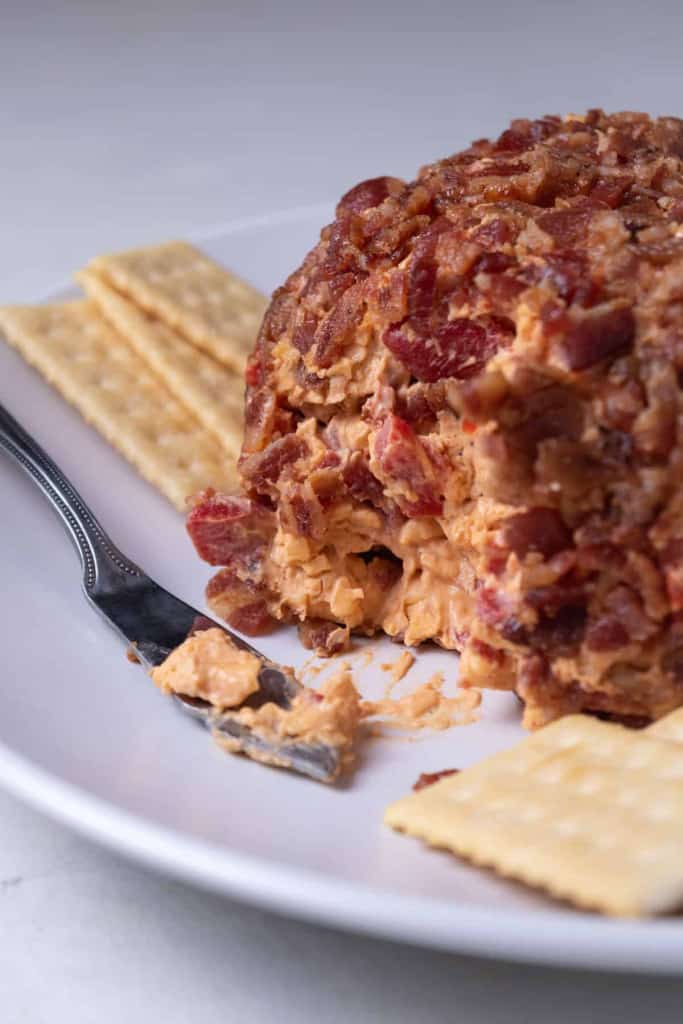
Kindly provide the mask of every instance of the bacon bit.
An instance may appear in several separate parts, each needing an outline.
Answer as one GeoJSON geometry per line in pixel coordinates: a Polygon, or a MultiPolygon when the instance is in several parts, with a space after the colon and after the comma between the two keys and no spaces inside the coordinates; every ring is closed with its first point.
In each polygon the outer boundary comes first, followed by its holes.
{"type": "Polygon", "coordinates": [[[448,403],[445,388],[442,382],[428,383],[419,382],[396,394],[396,413],[412,425],[435,423],[437,413],[448,407],[448,403]]]}
{"type": "Polygon", "coordinates": [[[264,342],[277,340],[283,332],[287,330],[292,316],[296,307],[295,299],[285,285],[277,289],[273,294],[270,305],[266,311],[257,343],[257,348],[263,347],[264,342]]]}
{"type": "Polygon", "coordinates": [[[478,656],[486,660],[499,667],[505,664],[506,659],[505,652],[499,649],[495,648],[475,637],[469,640],[469,646],[478,656]]]}
{"type": "Polygon", "coordinates": [[[388,415],[375,437],[374,448],[382,473],[387,480],[406,485],[416,496],[415,502],[398,495],[396,499],[403,512],[410,517],[433,515],[438,516],[443,512],[443,500],[438,481],[437,470],[423,444],[406,421],[395,415],[388,415]]]}
{"type": "Polygon", "coordinates": [[[208,493],[207,497],[196,505],[188,515],[186,527],[200,558],[212,565],[239,566],[241,571],[249,576],[259,575],[262,561],[275,528],[274,516],[271,512],[247,498],[208,493]]]}
{"type": "Polygon", "coordinates": [[[557,439],[578,440],[582,433],[584,421],[584,411],[580,401],[576,394],[560,385],[551,385],[524,397],[524,407],[519,411],[524,413],[524,419],[511,433],[516,444],[527,449],[546,439],[557,439]]]}
{"type": "Polygon", "coordinates": [[[512,241],[516,233],[509,222],[501,218],[493,218],[493,219],[479,226],[471,233],[470,238],[484,248],[489,249],[497,245],[503,245],[512,241]]]}
{"type": "Polygon", "coordinates": [[[472,275],[482,274],[498,274],[508,269],[515,264],[515,260],[511,257],[500,251],[484,252],[476,261],[472,268],[472,275]]]}
{"type": "Polygon", "coordinates": [[[670,541],[661,553],[659,557],[660,564],[663,570],[667,592],[672,611],[677,612],[683,610],[683,539],[677,538],[670,541]]]}
{"type": "Polygon", "coordinates": [[[369,467],[368,458],[365,452],[355,451],[350,456],[342,470],[342,478],[351,496],[358,501],[368,501],[376,507],[382,508],[384,504],[384,492],[382,484],[372,473],[369,467]]]}
{"type": "Polygon", "coordinates": [[[323,368],[329,368],[339,356],[343,350],[351,341],[355,330],[362,320],[365,304],[365,285],[362,280],[348,288],[320,324],[315,332],[315,348],[313,356],[315,364],[323,368]]]}
{"type": "MultiPolygon", "coordinates": [[[[530,633],[526,639],[517,642],[526,642],[531,646],[542,651],[551,652],[554,657],[571,656],[581,643],[584,636],[587,615],[585,607],[579,604],[568,603],[559,608],[556,613],[542,619],[537,627],[530,633]]],[[[569,602],[573,600],[572,594],[567,596],[569,602]]]]}
{"type": "Polygon", "coordinates": [[[280,497],[279,512],[281,523],[289,533],[304,537],[319,538],[323,536],[325,529],[325,521],[322,506],[311,485],[310,479],[299,485],[290,485],[280,497]]]}
{"type": "Polygon", "coordinates": [[[485,317],[478,320],[459,318],[433,328],[429,322],[410,318],[400,327],[392,325],[387,328],[382,339],[385,346],[403,363],[413,376],[422,381],[433,382],[446,378],[466,379],[479,373],[499,348],[508,345],[514,335],[514,327],[501,318],[485,317]]]}
{"type": "Polygon", "coordinates": [[[564,249],[574,246],[583,240],[587,232],[589,220],[594,212],[594,208],[584,208],[580,207],[555,210],[544,212],[537,218],[536,222],[541,229],[552,238],[558,248],[564,249]]]}
{"type": "MultiPolygon", "coordinates": [[[[245,411],[243,452],[258,451],[264,447],[272,435],[274,429],[277,407],[276,398],[272,388],[249,387],[246,398],[245,411]]],[[[254,375],[254,380],[258,379],[254,375]]]]}
{"type": "Polygon", "coordinates": [[[316,469],[320,470],[325,469],[338,468],[341,464],[341,458],[337,453],[330,449],[325,453],[317,464],[316,469]]]}
{"type": "Polygon", "coordinates": [[[586,645],[588,649],[598,652],[612,651],[627,646],[629,639],[628,633],[621,622],[613,616],[608,615],[590,624],[586,632],[586,645]]]}
{"type": "Polygon", "coordinates": [[[305,354],[312,346],[314,342],[318,319],[310,312],[304,310],[300,316],[292,331],[292,344],[300,353],[305,354]]]}
{"type": "Polygon", "coordinates": [[[391,177],[381,176],[361,182],[343,195],[337,206],[337,217],[343,211],[361,213],[370,208],[378,206],[390,195],[399,195],[406,185],[402,180],[391,177]]]}
{"type": "Polygon", "coordinates": [[[411,789],[416,792],[434,784],[442,779],[459,773],[460,769],[447,769],[431,773],[421,773],[417,780],[411,789]]]}
{"type": "Polygon", "coordinates": [[[604,202],[611,208],[615,208],[619,206],[625,194],[633,183],[633,176],[629,175],[622,175],[611,177],[598,177],[590,192],[591,198],[604,202]]]}
{"type": "Polygon", "coordinates": [[[267,604],[268,593],[262,586],[247,580],[241,579],[229,569],[223,569],[212,578],[206,589],[206,599],[210,608],[233,628],[250,636],[257,636],[270,633],[276,624],[276,620],[270,614],[267,604]]]}
{"type": "Polygon", "coordinates": [[[446,231],[452,231],[453,223],[445,217],[439,217],[419,236],[414,247],[408,272],[407,295],[408,312],[412,316],[427,315],[431,312],[436,294],[436,281],[437,269],[436,252],[439,236],[446,231]]]}
{"type": "Polygon", "coordinates": [[[629,349],[633,342],[635,334],[635,320],[631,308],[623,307],[589,314],[574,323],[563,339],[562,345],[569,368],[575,371],[587,369],[607,358],[611,358],[629,349]]]}
{"type": "Polygon", "coordinates": [[[350,645],[350,631],[348,626],[325,620],[312,618],[306,620],[298,625],[298,633],[300,641],[305,648],[313,651],[319,657],[331,657],[348,650],[350,645]]]}
{"type": "Polygon", "coordinates": [[[589,626],[586,638],[587,644],[594,650],[612,650],[631,642],[644,642],[657,631],[657,627],[645,613],[641,597],[629,587],[621,585],[612,590],[604,600],[604,614],[589,626]],[[625,638],[619,643],[619,638],[625,638]]]}
{"type": "Polygon", "coordinates": [[[367,300],[369,309],[389,322],[402,320],[407,313],[407,277],[404,270],[396,268],[384,276],[372,281],[368,289],[367,300]]]}
{"type": "Polygon", "coordinates": [[[533,507],[522,513],[507,518],[501,522],[501,537],[503,546],[509,548],[521,559],[531,552],[538,552],[546,559],[571,546],[572,536],[557,510],[544,507],[533,507]]]}
{"type": "Polygon", "coordinates": [[[545,255],[543,264],[527,264],[519,274],[530,285],[542,283],[551,285],[560,297],[568,303],[576,303],[587,307],[593,305],[600,297],[601,289],[591,276],[586,256],[573,251],[545,255]]]}
{"type": "Polygon", "coordinates": [[[307,443],[300,437],[294,434],[289,434],[270,443],[266,449],[240,460],[240,471],[244,480],[258,490],[263,489],[268,490],[266,485],[276,483],[286,467],[307,455],[310,451],[307,443]]]}
{"type": "Polygon", "coordinates": [[[477,424],[473,421],[465,418],[461,421],[461,425],[464,432],[471,435],[475,433],[477,429],[477,424]]]}

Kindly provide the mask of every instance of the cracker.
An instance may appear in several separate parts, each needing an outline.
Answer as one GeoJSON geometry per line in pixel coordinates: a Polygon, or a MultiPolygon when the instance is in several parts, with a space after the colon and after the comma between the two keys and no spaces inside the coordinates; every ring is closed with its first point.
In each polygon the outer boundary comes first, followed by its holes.
{"type": "Polygon", "coordinates": [[[129,460],[146,480],[156,487],[178,508],[184,509],[186,497],[208,486],[233,490],[237,483],[234,463],[215,439],[165,388],[140,357],[97,313],[93,305],[87,300],[32,307],[0,307],[0,329],[7,339],[82,415],[94,427],[129,460]]]}
{"type": "Polygon", "coordinates": [[[507,876],[537,887],[586,908],[597,909],[612,915],[633,916],[673,910],[683,902],[683,754],[678,745],[643,732],[581,716],[569,716],[541,729],[517,746],[394,803],[386,810],[385,823],[507,876]]]}
{"type": "Polygon", "coordinates": [[[265,297],[251,286],[217,264],[187,243],[177,241],[115,254],[98,256],[85,268],[100,277],[139,307],[162,321],[195,345],[232,369],[243,373],[247,357],[253,347],[267,304],[265,297]]]}
{"type": "Polygon", "coordinates": [[[649,735],[660,739],[678,743],[683,743],[683,708],[678,708],[647,727],[644,731],[649,735]]]}
{"type": "Polygon", "coordinates": [[[176,397],[206,428],[216,435],[220,443],[235,457],[240,453],[243,429],[244,383],[242,377],[199,350],[162,322],[147,315],[91,271],[83,271],[75,276],[102,316],[119,332],[158,376],[176,397]]]}

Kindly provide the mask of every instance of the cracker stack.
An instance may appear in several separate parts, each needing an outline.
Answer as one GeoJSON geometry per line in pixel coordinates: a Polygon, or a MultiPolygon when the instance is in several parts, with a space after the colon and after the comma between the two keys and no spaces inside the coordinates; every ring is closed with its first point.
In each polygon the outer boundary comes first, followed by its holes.
{"type": "Polygon", "coordinates": [[[95,259],[77,277],[88,299],[33,307],[0,307],[0,333],[152,484],[182,511],[189,496],[209,486],[226,492],[237,487],[236,461],[242,438],[243,370],[267,303],[262,295],[186,243],[174,242],[95,259]]]}

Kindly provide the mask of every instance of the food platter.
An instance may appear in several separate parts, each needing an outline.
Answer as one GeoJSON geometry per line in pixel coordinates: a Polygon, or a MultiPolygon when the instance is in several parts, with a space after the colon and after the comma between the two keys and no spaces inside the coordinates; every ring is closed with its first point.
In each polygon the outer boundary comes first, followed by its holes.
{"type": "MultiPolygon", "coordinates": [[[[80,594],[78,564],[67,537],[45,501],[13,465],[1,460],[0,483],[3,492],[2,591],[3,688],[0,697],[0,783],[21,798],[90,837],[144,864],[211,890],[292,915],[395,939],[444,949],[566,965],[676,971],[682,964],[683,925],[676,919],[640,923],[608,921],[567,908],[390,832],[381,822],[385,805],[407,792],[420,773],[465,766],[522,738],[519,705],[511,695],[486,694],[477,724],[419,736],[390,735],[368,743],[353,780],[334,789],[225,755],[156,691],[138,667],[129,663],[117,638],[93,615],[80,594]]],[[[69,475],[121,548],[167,588],[199,607],[209,572],[195,557],[179,516],[13,352],[1,347],[2,400],[69,475]]],[[[268,292],[302,257],[331,211],[317,206],[198,232],[194,239],[209,255],[268,292]]],[[[386,640],[351,652],[358,682],[367,694],[379,693],[385,682],[380,665],[397,657],[398,649],[386,640]]],[[[404,683],[422,683],[437,669],[456,681],[457,657],[434,649],[424,649],[404,683]]],[[[285,663],[300,665],[307,659],[293,631],[285,629],[262,642],[267,654],[285,663]]]]}

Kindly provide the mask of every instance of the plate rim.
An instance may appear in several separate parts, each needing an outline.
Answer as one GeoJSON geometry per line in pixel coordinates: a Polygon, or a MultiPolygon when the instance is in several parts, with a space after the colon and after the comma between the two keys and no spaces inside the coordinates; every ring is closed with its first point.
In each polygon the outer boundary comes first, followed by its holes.
{"type": "Polygon", "coordinates": [[[680,923],[665,919],[655,921],[613,920],[564,909],[497,910],[440,903],[435,898],[403,896],[360,882],[345,881],[314,870],[297,868],[256,856],[248,856],[207,841],[191,838],[142,818],[57,777],[0,743],[0,785],[30,806],[106,848],[168,876],[281,915],[395,941],[445,951],[467,953],[490,959],[600,970],[606,969],[663,974],[679,974],[683,965],[682,929],[680,923]]]}
{"type": "MultiPolygon", "coordinates": [[[[317,871],[240,853],[150,822],[59,777],[0,742],[0,785],[28,805],[104,847],[146,867],[197,886],[293,918],[429,948],[518,962],[593,969],[629,970],[644,973],[683,974],[683,920],[662,919],[654,921],[611,920],[560,906],[547,909],[495,909],[441,902],[434,898],[403,895],[362,882],[349,881],[317,871]]],[[[233,234],[276,224],[295,223],[306,216],[328,216],[333,208],[332,202],[319,202],[234,219],[186,234],[192,243],[202,245],[233,234]]],[[[45,291],[38,302],[63,297],[74,287],[64,278],[45,291]]]]}

